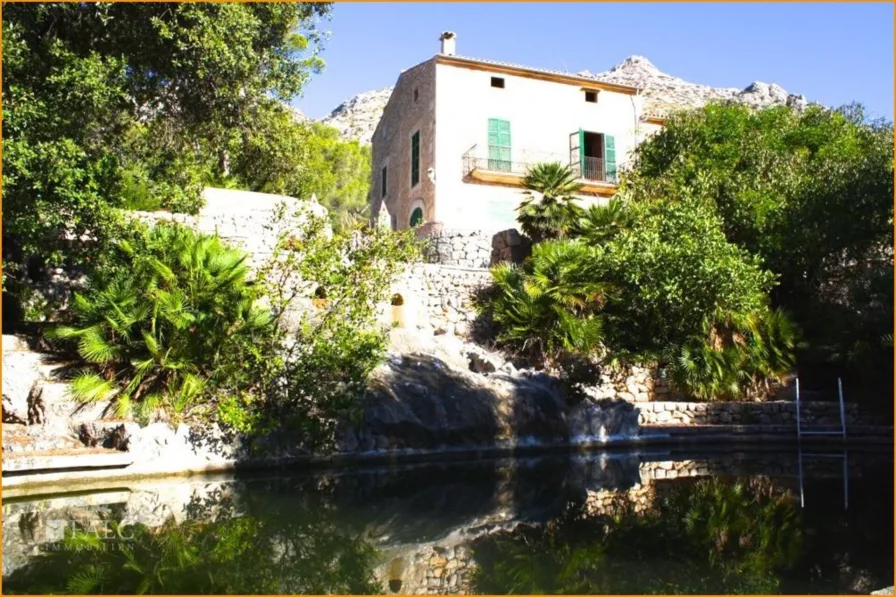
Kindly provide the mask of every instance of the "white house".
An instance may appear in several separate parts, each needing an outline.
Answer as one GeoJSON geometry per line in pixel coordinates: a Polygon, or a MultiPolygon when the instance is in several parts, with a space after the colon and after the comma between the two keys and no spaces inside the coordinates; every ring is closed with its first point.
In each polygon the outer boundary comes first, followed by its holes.
{"type": "Polygon", "coordinates": [[[455,52],[456,34],[447,31],[440,36],[441,51],[433,57],[401,73],[372,139],[372,181],[370,193],[372,219],[377,219],[384,204],[396,230],[425,223],[438,223],[444,228],[499,231],[516,226],[515,209],[522,199],[521,182],[530,164],[551,161],[570,165],[583,185],[583,200],[612,196],[617,189],[618,173],[639,141],[662,125],[658,120],[644,116],[643,99],[636,87],[601,82],[584,76],[460,56],[455,52]]]}

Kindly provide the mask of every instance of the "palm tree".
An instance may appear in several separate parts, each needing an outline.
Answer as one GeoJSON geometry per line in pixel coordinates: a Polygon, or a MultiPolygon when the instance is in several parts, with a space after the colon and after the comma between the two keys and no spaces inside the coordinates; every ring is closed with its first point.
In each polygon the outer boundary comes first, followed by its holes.
{"type": "Polygon", "coordinates": [[[498,291],[490,306],[493,318],[499,327],[499,339],[523,353],[554,360],[564,353],[588,353],[596,347],[601,339],[601,320],[599,314],[608,288],[592,270],[591,247],[578,241],[548,241],[534,247],[532,256],[525,269],[516,265],[502,264],[491,270],[498,291]]]}
{"type": "Polygon", "coordinates": [[[582,218],[575,224],[574,231],[577,236],[581,236],[594,243],[603,243],[631,225],[631,215],[626,209],[624,198],[617,194],[606,205],[592,205],[583,213],[582,218]]]}
{"type": "Polygon", "coordinates": [[[246,277],[249,271],[246,253],[226,246],[217,236],[199,234],[185,227],[159,224],[147,234],[145,247],[136,247],[127,242],[119,244],[131,267],[118,269],[104,279],[100,279],[84,294],[74,295],[74,325],[59,327],[51,332],[51,336],[76,341],[79,356],[90,365],[72,383],[72,396],[83,403],[111,400],[119,417],[126,417],[133,413],[146,417],[159,408],[170,410],[168,414],[179,414],[202,394],[209,383],[225,376],[240,359],[238,351],[264,337],[271,321],[270,313],[256,302],[256,294],[246,277]]]}
{"type": "Polygon", "coordinates": [[[541,163],[532,166],[523,180],[525,198],[517,209],[519,213],[517,218],[523,233],[535,242],[562,237],[579,221],[583,214],[583,210],[577,203],[576,195],[582,187],[576,180],[576,176],[569,167],[558,163],[541,163]]]}

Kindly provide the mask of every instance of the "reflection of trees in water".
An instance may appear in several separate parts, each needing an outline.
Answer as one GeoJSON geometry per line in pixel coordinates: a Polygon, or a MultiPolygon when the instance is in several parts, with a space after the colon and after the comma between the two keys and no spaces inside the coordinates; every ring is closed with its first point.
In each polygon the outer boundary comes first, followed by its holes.
{"type": "Polygon", "coordinates": [[[714,479],[669,488],[647,513],[635,514],[635,504],[621,493],[603,513],[588,515],[583,504],[574,505],[563,517],[540,527],[531,526],[485,539],[475,546],[476,571],[473,585],[478,593],[548,594],[653,593],[770,593],[779,589],[778,573],[792,566],[803,548],[799,511],[789,495],[776,490],[765,480],[729,481],[714,479]]]}
{"type": "Polygon", "coordinates": [[[139,524],[104,528],[104,537],[89,529],[67,532],[64,539],[3,581],[6,593],[218,594],[273,593],[338,593],[361,594],[382,593],[372,574],[376,552],[357,529],[339,522],[334,510],[323,507],[305,508],[293,501],[293,510],[280,516],[270,510],[266,516],[237,515],[235,508],[223,499],[190,504],[191,517],[180,524],[171,519],[160,527],[152,528],[139,524]]]}

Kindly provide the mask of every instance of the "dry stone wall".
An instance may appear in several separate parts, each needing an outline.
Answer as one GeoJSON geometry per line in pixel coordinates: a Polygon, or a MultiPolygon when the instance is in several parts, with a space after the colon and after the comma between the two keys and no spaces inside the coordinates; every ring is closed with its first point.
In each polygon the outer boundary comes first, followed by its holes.
{"type": "Polygon", "coordinates": [[[473,298],[477,290],[490,282],[491,274],[487,269],[454,267],[435,264],[417,264],[409,269],[394,286],[394,292],[401,295],[407,316],[403,318],[403,327],[416,328],[465,336],[470,330],[477,316],[474,306],[473,298]]]}
{"type": "Polygon", "coordinates": [[[284,196],[216,188],[206,188],[203,193],[204,205],[197,215],[159,211],[155,212],[131,212],[138,218],[148,223],[170,221],[189,226],[203,233],[218,234],[223,240],[246,251],[249,255],[249,265],[258,267],[270,258],[281,233],[299,224],[296,217],[303,219],[302,213],[310,212],[323,217],[327,210],[314,201],[306,201],[284,196]]]}
{"type": "Polygon", "coordinates": [[[465,231],[442,229],[444,230],[434,230],[427,235],[427,241],[424,251],[424,258],[427,262],[432,263],[470,268],[487,268],[491,265],[492,257],[492,234],[480,231],[465,231]]]}
{"type": "Polygon", "coordinates": [[[488,268],[502,262],[521,263],[531,252],[531,242],[514,228],[495,233],[481,230],[460,230],[442,229],[437,225],[429,224],[417,234],[428,240],[424,252],[424,259],[429,263],[433,263],[471,268],[488,268]]]}
{"type": "MultiPolygon", "coordinates": [[[[796,403],[792,401],[778,401],[754,403],[736,402],[702,403],[701,402],[650,402],[638,405],[640,425],[751,425],[796,424],[796,403]]],[[[800,417],[803,425],[840,425],[839,402],[806,401],[801,403],[800,417]]],[[[849,403],[844,406],[847,427],[861,422],[857,404],[849,403]]]]}

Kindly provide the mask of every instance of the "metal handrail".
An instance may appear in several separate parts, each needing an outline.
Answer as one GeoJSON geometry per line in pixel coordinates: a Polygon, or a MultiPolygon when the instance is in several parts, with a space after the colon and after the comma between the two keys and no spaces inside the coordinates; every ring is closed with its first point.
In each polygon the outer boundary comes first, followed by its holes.
{"type": "MultiPolygon", "coordinates": [[[[846,437],[846,424],[845,405],[842,382],[842,378],[838,378],[838,393],[840,420],[840,431],[803,430],[801,418],[801,404],[799,388],[799,378],[795,379],[796,416],[797,420],[799,481],[801,507],[805,507],[805,496],[803,482],[803,469],[802,462],[803,456],[801,439],[805,435],[840,435],[845,443],[846,437]]],[[[848,452],[844,444],[843,453],[834,455],[817,454],[813,456],[843,457],[844,504],[844,509],[848,509],[848,452]]]]}
{"type": "Polygon", "coordinates": [[[805,435],[841,435],[845,440],[846,436],[846,427],[845,404],[842,386],[842,379],[838,377],[838,393],[840,421],[840,431],[832,431],[808,430],[804,431],[802,427],[801,416],[801,404],[799,386],[799,378],[795,378],[795,395],[796,407],[797,429],[798,439],[805,435]]]}

